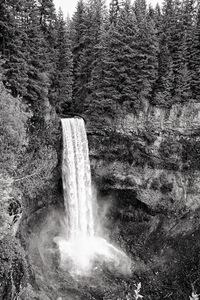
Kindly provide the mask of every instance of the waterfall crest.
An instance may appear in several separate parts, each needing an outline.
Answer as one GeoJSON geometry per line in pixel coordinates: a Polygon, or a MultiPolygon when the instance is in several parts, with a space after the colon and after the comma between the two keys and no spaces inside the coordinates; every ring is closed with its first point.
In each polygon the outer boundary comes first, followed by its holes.
{"type": "Polygon", "coordinates": [[[64,232],[64,236],[55,238],[54,240],[58,245],[60,251],[61,263],[61,267],[66,268],[74,275],[87,275],[92,269],[94,261],[102,262],[102,261],[114,263],[119,268],[120,263],[125,269],[129,268],[130,262],[124,252],[112,245],[103,238],[96,235],[95,228],[97,224],[97,217],[94,213],[96,205],[96,198],[92,193],[91,176],[87,136],[83,119],[76,118],[61,119],[63,134],[63,149],[62,172],[65,210],[66,218],[64,232]]]}

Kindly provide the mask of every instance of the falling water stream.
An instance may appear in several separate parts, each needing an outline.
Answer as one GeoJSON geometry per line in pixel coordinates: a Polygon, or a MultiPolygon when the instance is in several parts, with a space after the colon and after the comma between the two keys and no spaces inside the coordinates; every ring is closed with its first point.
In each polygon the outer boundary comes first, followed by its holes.
{"type": "Polygon", "coordinates": [[[65,210],[66,214],[65,229],[65,236],[63,237],[56,238],[56,242],[59,246],[61,258],[61,266],[65,267],[69,265],[69,260],[72,266],[71,271],[74,274],[84,275],[89,273],[91,270],[95,261],[113,262],[117,265],[122,262],[127,265],[129,261],[126,255],[103,238],[97,235],[95,226],[97,225],[97,216],[95,213],[97,205],[96,197],[92,192],[91,175],[87,137],[85,127],[84,120],[80,118],[66,118],[61,120],[63,133],[63,151],[62,174],[65,210]]]}
{"type": "Polygon", "coordinates": [[[72,119],[62,119],[63,137],[63,160],[62,169],[63,183],[65,207],[67,215],[67,223],[68,227],[67,231],[67,235],[70,240],[76,240],[80,238],[94,237],[94,217],[92,201],[92,197],[91,176],[88,149],[87,138],[83,119],[77,118],[72,119]]]}

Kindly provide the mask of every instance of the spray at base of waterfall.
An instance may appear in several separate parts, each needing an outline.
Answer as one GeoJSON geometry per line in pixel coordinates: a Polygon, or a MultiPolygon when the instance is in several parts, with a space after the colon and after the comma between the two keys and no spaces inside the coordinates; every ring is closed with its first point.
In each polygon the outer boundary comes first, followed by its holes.
{"type": "Polygon", "coordinates": [[[120,272],[124,274],[131,274],[131,261],[124,252],[119,249],[108,242],[104,239],[100,237],[92,236],[94,237],[86,237],[84,238],[80,237],[75,240],[66,240],[62,237],[58,237],[54,238],[54,240],[58,246],[60,251],[61,268],[68,269],[72,275],[77,276],[75,275],[85,276],[89,275],[95,266],[95,262],[101,264],[101,263],[112,264],[113,268],[120,272]]]}

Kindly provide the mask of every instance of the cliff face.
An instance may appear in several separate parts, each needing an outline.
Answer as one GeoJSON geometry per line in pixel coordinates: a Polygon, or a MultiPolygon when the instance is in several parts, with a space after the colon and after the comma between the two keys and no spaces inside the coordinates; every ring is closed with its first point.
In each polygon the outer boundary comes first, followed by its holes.
{"type": "Polygon", "coordinates": [[[119,110],[115,117],[103,120],[96,125],[94,118],[87,122],[91,161],[93,178],[95,183],[100,190],[99,197],[99,203],[106,201],[111,201],[109,215],[105,222],[105,226],[109,228],[110,236],[118,245],[130,254],[134,262],[134,272],[140,276],[144,289],[144,294],[149,299],[183,299],[188,297],[191,292],[191,283],[195,282],[195,288],[199,289],[200,285],[197,281],[199,274],[198,266],[200,249],[199,240],[200,228],[199,224],[200,212],[200,202],[199,198],[200,188],[200,103],[189,102],[188,104],[176,104],[169,109],[152,106],[147,107],[136,115],[128,111],[119,110]]]}
{"type": "MultiPolygon", "coordinates": [[[[130,189],[136,192],[138,200],[144,203],[150,208],[157,211],[162,210],[172,211],[176,212],[183,209],[188,210],[195,210],[199,208],[200,204],[199,198],[200,184],[200,104],[191,102],[186,105],[175,105],[168,109],[160,108],[151,106],[137,115],[127,112],[118,115],[114,121],[114,132],[108,135],[100,136],[101,141],[97,143],[97,138],[93,133],[90,137],[92,167],[95,179],[100,185],[102,189],[130,189]]],[[[88,126],[90,131],[90,123],[88,126]]]]}

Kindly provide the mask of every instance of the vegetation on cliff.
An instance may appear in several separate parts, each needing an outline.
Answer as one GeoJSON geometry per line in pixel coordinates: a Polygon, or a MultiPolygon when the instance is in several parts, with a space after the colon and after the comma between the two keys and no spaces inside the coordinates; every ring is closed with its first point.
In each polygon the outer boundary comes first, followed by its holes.
{"type": "Polygon", "coordinates": [[[22,208],[21,195],[22,197],[22,191],[15,186],[14,182],[18,173],[17,168],[21,161],[28,143],[28,137],[26,132],[28,119],[31,114],[27,111],[27,107],[23,104],[20,98],[14,98],[5,88],[2,82],[0,82],[0,151],[1,155],[0,164],[0,241],[0,283],[1,281],[0,294],[3,299],[13,299],[14,296],[18,294],[22,278],[27,275],[25,253],[20,244],[14,237],[21,214],[22,208]]]}

